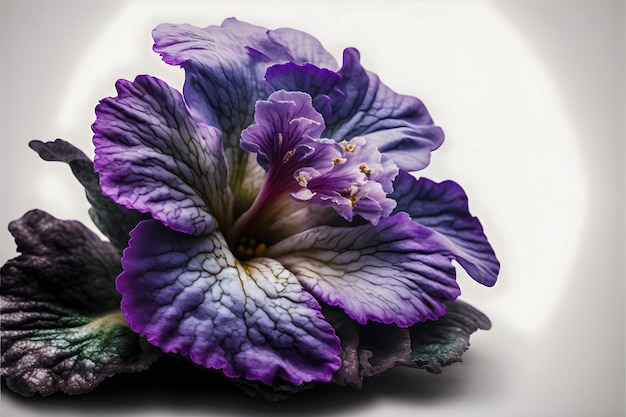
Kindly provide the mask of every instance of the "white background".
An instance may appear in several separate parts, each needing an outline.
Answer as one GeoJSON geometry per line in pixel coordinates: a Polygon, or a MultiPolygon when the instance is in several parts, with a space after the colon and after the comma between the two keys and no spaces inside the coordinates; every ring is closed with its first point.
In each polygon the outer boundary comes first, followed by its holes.
{"type": "MultiPolygon", "coordinates": [[[[408,415],[505,417],[512,416],[621,416],[624,410],[624,3],[620,1],[452,1],[183,1],[30,1],[4,0],[0,2],[0,32],[2,44],[0,130],[1,228],[33,207],[44,209],[57,217],[90,223],[82,190],[64,164],[41,161],[27,146],[28,140],[65,138],[92,155],[90,126],[98,99],[115,94],[114,80],[149,73],[161,77],[177,88],[182,85],[182,70],[165,65],[151,49],[150,29],[162,22],[214,25],[231,16],[270,28],[289,26],[314,34],[340,60],[343,47],[356,46],[361,52],[363,64],[398,92],[419,96],[448,136],[442,148],[434,153],[431,166],[421,173],[436,180],[454,179],[468,191],[471,212],[479,217],[503,265],[499,283],[485,290],[460,272],[463,297],[491,317],[494,329],[474,335],[464,363],[447,367],[439,377],[408,369],[394,370],[365,384],[363,390],[321,388],[277,404],[251,399],[213,376],[204,377],[185,368],[167,377],[160,373],[114,378],[89,395],[74,398],[58,395],[48,398],[21,399],[3,388],[0,411],[5,417],[109,415],[124,416],[235,416],[246,415],[359,416],[408,415]]],[[[0,263],[16,256],[12,237],[7,231],[0,233],[0,263]]],[[[177,367],[162,365],[161,372],[177,367]]]]}

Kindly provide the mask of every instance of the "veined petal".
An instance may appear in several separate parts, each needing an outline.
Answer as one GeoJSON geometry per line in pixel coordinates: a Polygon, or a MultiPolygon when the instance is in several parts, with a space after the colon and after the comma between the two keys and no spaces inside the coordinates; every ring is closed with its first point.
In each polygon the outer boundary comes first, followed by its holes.
{"type": "Polygon", "coordinates": [[[239,131],[251,123],[254,112],[254,104],[257,100],[266,98],[270,91],[263,78],[267,66],[281,62],[311,62],[319,65],[336,67],[335,61],[315,38],[303,32],[287,28],[272,31],[265,28],[229,18],[224,21],[221,26],[211,26],[200,28],[186,24],[181,25],[167,24],[159,25],[153,32],[155,52],[159,52],[167,64],[183,66],[186,72],[184,94],[191,108],[200,114],[207,123],[212,124],[217,122],[233,142],[226,141],[226,145],[238,145],[239,131]]]}
{"type": "MultiPolygon", "coordinates": [[[[375,146],[367,142],[364,137],[358,137],[348,141],[340,142],[341,153],[335,160],[331,170],[323,172],[313,172],[306,168],[299,169],[295,176],[302,188],[291,195],[298,201],[333,207],[340,215],[349,221],[353,220],[353,215],[359,215],[376,226],[381,218],[389,216],[395,207],[395,202],[386,195],[393,190],[392,185],[393,180],[397,174],[398,169],[390,158],[380,154],[375,146]]],[[[323,161],[331,158],[318,158],[323,161]]]]}
{"type": "Polygon", "coordinates": [[[8,261],[0,270],[1,286],[0,320],[2,353],[0,373],[11,389],[23,395],[49,395],[59,390],[69,394],[78,394],[91,391],[104,379],[118,373],[144,370],[161,355],[160,351],[141,340],[128,326],[120,314],[119,305],[120,297],[115,288],[115,278],[121,270],[118,250],[109,243],[102,240],[79,222],[59,220],[42,211],[34,210],[27,213],[20,219],[10,224],[9,229],[14,236],[21,255],[8,261]]]}
{"type": "Polygon", "coordinates": [[[129,248],[125,251],[123,261],[124,271],[118,279],[118,290],[123,294],[122,310],[131,328],[165,351],[188,356],[197,364],[222,370],[227,376],[257,380],[271,386],[276,376],[296,385],[311,381],[328,381],[340,365],[340,346],[332,328],[322,317],[319,304],[300,285],[292,274],[276,261],[264,257],[242,263],[236,260],[230,252],[221,234],[217,231],[207,236],[195,237],[173,231],[150,219],[139,224],[132,234],[129,248]]]}
{"type": "Polygon", "coordinates": [[[266,256],[276,259],[286,266],[314,296],[329,305],[343,308],[350,317],[364,325],[368,320],[407,327],[419,321],[437,318],[445,313],[444,302],[455,299],[460,293],[455,277],[455,272],[445,248],[431,230],[413,222],[405,212],[381,219],[376,227],[370,224],[354,227],[333,227],[323,226],[311,229],[286,239],[267,249],[266,256]]]}
{"type": "MultiPolygon", "coordinates": [[[[279,91],[270,95],[269,100],[257,101],[255,108],[255,123],[242,132],[241,147],[251,152],[256,153],[258,162],[266,171],[287,169],[287,177],[291,176],[293,169],[281,167],[292,167],[294,163],[311,154],[313,150],[308,144],[311,138],[318,138],[325,127],[323,117],[311,106],[311,98],[307,93],[279,91]]],[[[330,159],[328,167],[332,166],[330,159]]]]}
{"type": "Polygon", "coordinates": [[[195,235],[212,232],[220,224],[224,226],[230,224],[232,197],[227,184],[227,169],[221,144],[221,136],[218,129],[196,121],[190,115],[180,94],[161,80],[147,76],[138,76],[134,82],[120,80],[117,84],[118,97],[103,99],[96,109],[97,119],[93,126],[96,150],[95,169],[99,173],[103,193],[122,206],[149,213],[172,229],[195,235]]]}
{"type": "Polygon", "coordinates": [[[247,208],[260,188],[262,179],[259,173],[257,164],[239,146],[240,132],[253,122],[254,106],[257,100],[266,99],[272,90],[263,77],[267,67],[276,63],[293,62],[310,62],[335,69],[337,65],[333,58],[315,38],[303,32],[286,28],[273,31],[231,18],[223,21],[222,25],[200,28],[189,25],[162,24],[153,31],[155,51],[161,54],[166,63],[183,67],[186,75],[183,93],[192,113],[211,125],[220,127],[223,132],[225,151],[230,169],[229,183],[237,200],[236,215],[247,208]]]}
{"type": "Polygon", "coordinates": [[[468,199],[462,188],[457,184],[451,181],[436,183],[425,178],[417,179],[407,172],[401,171],[394,184],[394,193],[390,196],[397,201],[396,212],[406,212],[412,217],[414,221],[431,229],[436,233],[440,235],[449,252],[469,274],[473,278],[480,283],[487,286],[493,286],[496,282],[500,266],[493,249],[484,234],[482,226],[478,219],[470,214],[468,207],[468,199]]]}
{"type": "MultiPolygon", "coordinates": [[[[333,208],[339,215],[351,222],[354,215],[359,215],[374,224],[391,213],[396,203],[387,197],[398,170],[391,159],[380,154],[375,146],[370,144],[362,137],[338,143],[331,139],[321,139],[317,137],[324,128],[322,116],[313,108],[310,96],[305,93],[280,90],[271,94],[268,100],[259,101],[256,106],[255,123],[242,132],[241,147],[256,154],[259,164],[267,171],[262,188],[249,209],[238,218],[228,237],[231,244],[236,244],[241,237],[254,238],[255,242],[264,241],[268,246],[286,237],[271,226],[286,218],[293,205],[285,204],[285,197],[289,195],[298,202],[333,208]]],[[[306,224],[321,225],[328,217],[320,211],[318,221],[307,221],[306,224]]],[[[292,226],[292,235],[302,230],[301,223],[292,226]]]]}
{"type": "Polygon", "coordinates": [[[430,152],[438,148],[444,140],[443,129],[435,125],[424,104],[417,98],[396,93],[380,81],[376,75],[365,70],[361,65],[358,51],[352,47],[344,51],[342,67],[334,77],[329,70],[311,65],[295,65],[291,64],[277,65],[268,69],[266,76],[268,83],[275,88],[304,91],[310,94],[316,107],[324,116],[327,130],[322,135],[339,140],[348,140],[357,136],[364,136],[370,142],[376,145],[379,151],[391,157],[399,168],[409,171],[419,170],[427,166],[430,160],[430,152]]]}

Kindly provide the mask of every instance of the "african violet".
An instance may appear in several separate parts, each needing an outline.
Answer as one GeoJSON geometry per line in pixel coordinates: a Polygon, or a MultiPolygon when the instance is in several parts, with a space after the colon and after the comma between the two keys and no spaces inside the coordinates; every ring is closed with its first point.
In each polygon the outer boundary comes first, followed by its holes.
{"type": "Polygon", "coordinates": [[[493,286],[500,266],[478,220],[469,213],[466,194],[452,181],[437,183],[412,174],[428,165],[431,152],[442,144],[443,134],[419,99],[395,93],[362,67],[356,49],[345,49],[341,68],[313,36],[291,29],[270,30],[229,18],[220,26],[160,25],[153,31],[154,48],[168,64],[182,66],[186,76],[182,94],[161,80],[147,75],[117,82],[117,96],[103,99],[96,108],[94,162],[66,141],[30,143],[43,159],[66,162],[85,189],[94,223],[110,241],[103,241],[79,222],[59,220],[41,211],[33,210],[9,225],[21,255],[2,267],[2,374],[10,388],[24,395],[87,392],[111,374],[143,370],[164,354],[179,356],[203,367],[217,370],[248,391],[273,400],[322,382],[361,387],[363,380],[400,364],[438,373],[441,367],[460,360],[472,332],[491,327],[487,317],[461,300],[453,260],[481,285],[493,286]]]}

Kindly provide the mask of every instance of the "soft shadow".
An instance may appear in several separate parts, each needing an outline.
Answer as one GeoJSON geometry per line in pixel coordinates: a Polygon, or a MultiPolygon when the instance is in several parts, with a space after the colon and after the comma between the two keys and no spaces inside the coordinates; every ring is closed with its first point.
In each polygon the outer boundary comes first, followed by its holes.
{"type": "Polygon", "coordinates": [[[383,399],[420,404],[430,404],[464,396],[464,391],[469,389],[472,383],[470,366],[456,364],[446,368],[441,375],[433,375],[421,370],[406,368],[397,368],[365,381],[364,387],[360,390],[334,385],[321,385],[297,394],[286,400],[275,402],[269,402],[260,397],[252,398],[216,372],[200,370],[185,362],[171,358],[163,358],[149,370],[141,373],[117,375],[105,381],[92,392],[84,395],[74,396],[55,394],[48,397],[23,397],[11,392],[2,381],[2,394],[20,406],[33,412],[45,414],[52,411],[60,412],[65,410],[94,416],[128,412],[147,412],[159,410],[172,410],[180,413],[191,412],[237,416],[241,415],[270,416],[309,416],[358,410],[370,406],[378,400],[383,399]]]}

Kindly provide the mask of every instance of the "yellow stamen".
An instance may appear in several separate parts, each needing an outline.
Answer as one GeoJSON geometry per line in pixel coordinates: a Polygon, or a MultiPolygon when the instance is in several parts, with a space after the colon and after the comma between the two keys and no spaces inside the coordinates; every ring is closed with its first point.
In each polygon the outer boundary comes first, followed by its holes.
{"type": "Polygon", "coordinates": [[[237,246],[237,251],[238,257],[242,258],[245,254],[246,250],[245,246],[240,244],[240,245],[237,246]]]}
{"type": "Polygon", "coordinates": [[[346,160],[345,158],[337,157],[332,159],[333,164],[342,164],[346,162],[346,160]]]}
{"type": "Polygon", "coordinates": [[[360,171],[366,175],[369,179],[370,176],[373,172],[374,171],[370,168],[364,163],[362,163],[359,167],[360,171]]]}
{"type": "Polygon", "coordinates": [[[352,185],[350,188],[344,189],[341,193],[342,196],[349,199],[351,201],[352,207],[355,207],[359,198],[358,195],[358,188],[356,185],[352,185]]]}
{"type": "Polygon", "coordinates": [[[357,146],[356,145],[348,144],[346,141],[342,141],[338,143],[343,147],[345,151],[351,153],[356,151],[357,150],[357,146]]]}
{"type": "Polygon", "coordinates": [[[301,187],[305,187],[306,188],[308,184],[308,180],[310,176],[305,172],[300,172],[296,180],[301,187]]]}
{"type": "Polygon", "coordinates": [[[295,152],[295,150],[293,149],[288,151],[287,151],[284,156],[283,160],[284,162],[288,162],[288,160],[292,157],[295,152]]]}
{"type": "Polygon", "coordinates": [[[256,257],[260,256],[267,250],[266,244],[262,242],[257,245],[255,238],[248,238],[244,236],[240,239],[236,250],[238,258],[241,260],[247,260],[256,257]]]}
{"type": "Polygon", "coordinates": [[[259,256],[260,256],[264,253],[266,249],[266,245],[264,243],[260,243],[255,249],[254,251],[254,255],[258,257],[259,256]]]}

